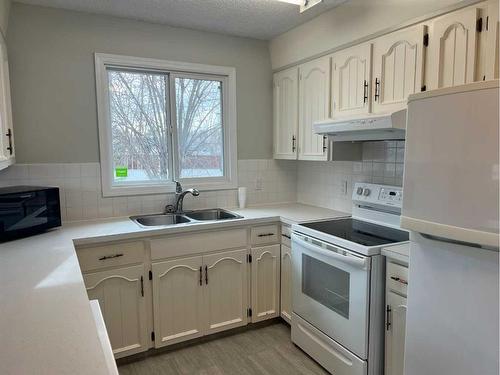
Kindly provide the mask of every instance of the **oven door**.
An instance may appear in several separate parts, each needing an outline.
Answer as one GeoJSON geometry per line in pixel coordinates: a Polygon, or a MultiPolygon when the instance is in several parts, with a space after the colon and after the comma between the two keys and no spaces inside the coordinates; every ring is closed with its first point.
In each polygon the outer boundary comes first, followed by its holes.
{"type": "Polygon", "coordinates": [[[369,300],[370,258],[299,233],[294,232],[292,236],[293,290],[292,304],[294,312],[305,320],[362,359],[367,359],[369,311],[369,300]]]}

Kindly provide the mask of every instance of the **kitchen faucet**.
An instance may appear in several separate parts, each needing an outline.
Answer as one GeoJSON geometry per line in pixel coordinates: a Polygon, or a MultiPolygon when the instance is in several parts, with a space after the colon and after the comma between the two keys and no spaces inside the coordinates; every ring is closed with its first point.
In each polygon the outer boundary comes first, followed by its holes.
{"type": "Polygon", "coordinates": [[[189,193],[193,195],[194,196],[199,196],[199,191],[195,188],[188,189],[184,191],[183,190],[181,185],[179,181],[174,181],[176,185],[175,195],[176,199],[174,205],[167,205],[165,208],[165,213],[171,213],[182,214],[183,212],[183,202],[185,195],[189,193]]]}

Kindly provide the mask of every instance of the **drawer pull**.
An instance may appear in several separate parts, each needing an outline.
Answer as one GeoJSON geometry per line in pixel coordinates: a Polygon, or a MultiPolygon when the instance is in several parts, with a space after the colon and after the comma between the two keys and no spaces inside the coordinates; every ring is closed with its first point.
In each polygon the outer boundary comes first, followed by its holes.
{"type": "Polygon", "coordinates": [[[393,280],[405,285],[408,285],[408,281],[405,280],[398,277],[393,276],[389,277],[393,280]]]}
{"type": "Polygon", "coordinates": [[[272,233],[261,233],[263,234],[258,234],[258,237],[266,237],[273,236],[276,234],[272,233]]]}
{"type": "Polygon", "coordinates": [[[288,239],[292,239],[290,238],[292,237],[286,234],[282,234],[282,237],[284,237],[288,239]]]}
{"type": "Polygon", "coordinates": [[[120,253],[119,254],[109,255],[104,256],[98,259],[101,261],[115,258],[121,257],[125,254],[120,253]]]}

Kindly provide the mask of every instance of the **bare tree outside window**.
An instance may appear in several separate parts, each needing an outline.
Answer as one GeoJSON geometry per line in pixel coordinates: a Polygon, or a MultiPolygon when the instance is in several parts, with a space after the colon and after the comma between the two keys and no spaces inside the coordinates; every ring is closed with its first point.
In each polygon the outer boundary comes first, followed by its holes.
{"type": "Polygon", "coordinates": [[[218,177],[224,175],[223,160],[223,137],[222,114],[222,82],[218,81],[184,78],[176,78],[175,82],[178,142],[179,146],[179,170],[181,178],[204,177],[218,177]]]}
{"type": "MultiPolygon", "coordinates": [[[[161,181],[172,179],[172,173],[169,169],[171,156],[169,124],[170,120],[168,93],[169,75],[164,73],[140,72],[108,69],[113,160],[115,175],[114,182],[128,182],[161,181]]],[[[180,178],[206,177],[219,177],[224,175],[224,154],[222,114],[222,81],[177,77],[175,81],[175,94],[178,154],[178,166],[180,178]]]]}

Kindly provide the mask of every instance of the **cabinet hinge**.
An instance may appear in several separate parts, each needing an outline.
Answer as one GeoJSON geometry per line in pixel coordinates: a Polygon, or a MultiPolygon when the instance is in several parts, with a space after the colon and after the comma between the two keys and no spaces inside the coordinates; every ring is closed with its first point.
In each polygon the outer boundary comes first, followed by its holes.
{"type": "Polygon", "coordinates": [[[425,35],[424,33],[423,40],[423,45],[426,47],[428,47],[429,43],[429,35],[427,32],[425,35]]]}
{"type": "Polygon", "coordinates": [[[477,18],[476,25],[476,31],[478,32],[482,32],[483,26],[483,19],[482,17],[478,19],[477,18]]]}
{"type": "Polygon", "coordinates": [[[426,90],[426,85],[423,85],[421,88],[421,92],[425,92],[426,90]]]}
{"type": "Polygon", "coordinates": [[[252,317],[252,310],[253,309],[249,308],[247,310],[247,315],[248,317],[252,317]]]}
{"type": "Polygon", "coordinates": [[[153,275],[151,269],[149,272],[149,280],[152,280],[153,279],[153,275]]]}
{"type": "Polygon", "coordinates": [[[247,261],[248,263],[252,263],[252,256],[253,255],[249,254],[247,256],[247,261]]]}
{"type": "Polygon", "coordinates": [[[155,333],[153,330],[151,333],[151,340],[154,341],[155,341],[155,333]]]}

